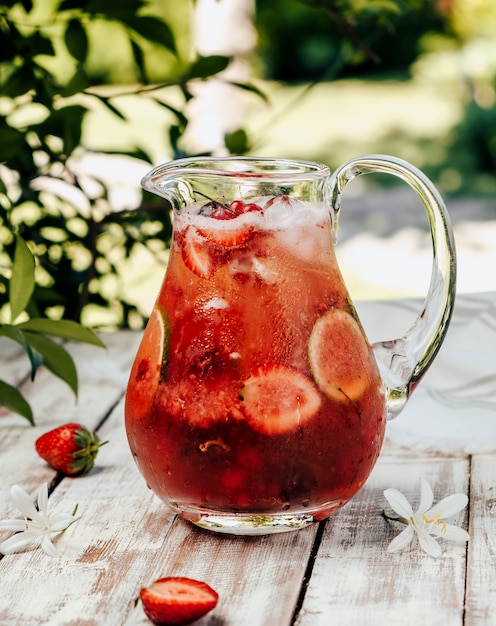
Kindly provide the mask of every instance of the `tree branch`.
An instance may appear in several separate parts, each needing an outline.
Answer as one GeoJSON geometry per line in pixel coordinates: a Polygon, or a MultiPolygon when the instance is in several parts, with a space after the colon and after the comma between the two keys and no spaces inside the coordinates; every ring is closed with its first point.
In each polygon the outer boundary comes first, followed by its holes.
{"type": "Polygon", "coordinates": [[[341,34],[355,45],[360,50],[365,54],[367,58],[376,64],[380,64],[382,62],[380,57],[371,50],[356,33],[350,23],[335,9],[324,0],[303,0],[306,4],[323,10],[337,26],[341,34]]]}

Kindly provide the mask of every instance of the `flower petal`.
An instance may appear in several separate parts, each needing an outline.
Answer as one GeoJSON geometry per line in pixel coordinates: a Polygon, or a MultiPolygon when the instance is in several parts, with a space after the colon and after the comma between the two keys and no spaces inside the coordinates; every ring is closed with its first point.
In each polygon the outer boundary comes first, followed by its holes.
{"type": "Polygon", "coordinates": [[[57,557],[60,555],[52,542],[47,535],[45,535],[41,543],[41,547],[46,554],[53,557],[57,557]]]}
{"type": "Polygon", "coordinates": [[[458,542],[465,542],[469,540],[470,536],[468,532],[463,529],[453,525],[447,524],[441,524],[431,528],[430,532],[431,534],[449,541],[458,542]]]}
{"type": "Polygon", "coordinates": [[[13,502],[20,512],[25,516],[32,519],[37,518],[39,514],[33,502],[30,497],[26,492],[26,491],[17,485],[13,485],[10,492],[11,497],[13,502]]]}
{"type": "Polygon", "coordinates": [[[8,519],[4,520],[0,520],[0,530],[4,530],[8,531],[17,532],[26,530],[26,526],[27,522],[23,519],[8,519]]]}
{"type": "Polygon", "coordinates": [[[432,505],[434,496],[433,497],[433,492],[429,484],[425,479],[421,478],[421,485],[420,502],[416,512],[416,514],[422,514],[426,512],[432,505]]]}
{"type": "Polygon", "coordinates": [[[46,515],[48,514],[48,492],[47,483],[45,482],[40,485],[37,498],[38,510],[41,514],[46,515]]]}
{"type": "Polygon", "coordinates": [[[451,517],[466,507],[468,503],[468,497],[464,494],[454,494],[445,498],[432,507],[427,513],[427,517],[432,518],[439,514],[441,518],[451,517]]]}
{"type": "Polygon", "coordinates": [[[395,552],[403,549],[410,544],[414,536],[414,532],[411,526],[409,524],[402,532],[391,541],[387,549],[388,552],[395,552]]]}
{"type": "Polygon", "coordinates": [[[441,553],[441,548],[437,541],[433,537],[428,534],[424,532],[418,532],[418,538],[420,546],[423,550],[431,556],[435,558],[439,557],[441,553]]]}
{"type": "Polygon", "coordinates": [[[22,532],[14,535],[0,544],[0,552],[4,554],[4,555],[11,554],[21,551],[28,547],[33,547],[37,541],[37,537],[27,532],[22,532]]]}
{"type": "Polygon", "coordinates": [[[408,519],[413,516],[413,511],[411,506],[405,496],[399,491],[395,489],[388,489],[383,492],[385,497],[394,511],[406,519],[408,519]]]}
{"type": "Polygon", "coordinates": [[[58,514],[54,514],[50,519],[51,522],[50,527],[51,532],[60,532],[65,530],[73,523],[80,518],[77,518],[69,514],[60,513],[58,514]]]}

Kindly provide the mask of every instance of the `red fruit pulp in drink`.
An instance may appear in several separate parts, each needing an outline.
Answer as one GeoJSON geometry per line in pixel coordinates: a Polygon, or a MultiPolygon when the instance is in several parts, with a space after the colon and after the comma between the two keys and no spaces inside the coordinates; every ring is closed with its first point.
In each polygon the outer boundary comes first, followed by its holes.
{"type": "Polygon", "coordinates": [[[282,198],[228,220],[218,220],[193,209],[177,214],[168,268],[155,308],[154,323],[148,325],[130,376],[126,401],[126,428],[131,451],[149,487],[165,502],[191,520],[205,513],[260,515],[308,514],[322,520],[348,501],[365,482],[378,456],[385,429],[385,404],[383,388],[372,352],[357,321],[334,257],[329,218],[324,211],[282,198]],[[336,386],[326,376],[325,348],[311,332],[325,315],[326,337],[334,336],[329,377],[338,374],[336,386]],[[346,376],[358,376],[361,384],[346,383],[346,376]],[[157,332],[157,310],[163,327],[157,332]]]}

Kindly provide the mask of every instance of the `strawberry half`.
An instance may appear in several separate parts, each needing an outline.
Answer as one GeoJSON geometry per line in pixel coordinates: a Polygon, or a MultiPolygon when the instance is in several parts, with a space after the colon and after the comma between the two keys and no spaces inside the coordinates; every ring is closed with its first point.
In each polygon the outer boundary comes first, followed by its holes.
{"type": "Polygon", "coordinates": [[[180,625],[189,624],[205,615],[217,605],[218,595],[207,583],[184,577],[166,577],[157,580],[148,587],[141,589],[140,596],[146,616],[155,624],[159,626],[180,625]]]}
{"type": "Polygon", "coordinates": [[[69,475],[75,476],[86,473],[93,467],[99,448],[107,442],[101,442],[97,434],[88,430],[85,426],[77,423],[67,423],[43,434],[35,441],[35,448],[40,457],[55,469],[69,475]]]}
{"type": "Polygon", "coordinates": [[[248,240],[254,231],[254,226],[245,223],[237,226],[233,225],[231,227],[232,222],[229,222],[229,226],[225,225],[225,221],[223,221],[223,227],[209,228],[202,227],[198,228],[198,233],[203,237],[221,246],[228,248],[239,246],[248,240]]]}
{"type": "Polygon", "coordinates": [[[320,408],[322,401],[320,394],[314,384],[308,377],[291,367],[277,364],[258,367],[244,383],[240,391],[241,405],[245,408],[249,422],[255,430],[270,435],[286,433],[294,430],[316,414],[320,408]]]}
{"type": "Polygon", "coordinates": [[[202,278],[207,278],[211,276],[214,268],[212,259],[209,253],[205,248],[205,238],[199,235],[194,227],[188,226],[184,232],[182,243],[182,255],[185,265],[198,276],[202,278]]]}

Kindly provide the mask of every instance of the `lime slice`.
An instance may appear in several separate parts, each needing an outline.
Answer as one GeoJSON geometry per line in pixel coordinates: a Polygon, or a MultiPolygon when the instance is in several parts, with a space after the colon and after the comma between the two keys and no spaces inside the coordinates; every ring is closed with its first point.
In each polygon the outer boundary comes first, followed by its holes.
{"type": "Polygon", "coordinates": [[[170,329],[167,314],[158,306],[153,309],[147,325],[132,368],[126,395],[126,412],[135,419],[142,419],[147,416],[151,408],[160,379],[164,377],[167,365],[170,341],[170,329]]]}
{"type": "Polygon", "coordinates": [[[308,353],[311,370],[315,381],[323,393],[332,398],[339,401],[357,401],[364,393],[370,385],[372,363],[369,346],[356,320],[348,313],[339,309],[332,309],[323,314],[315,323],[309,338],[308,353]]]}
{"type": "Polygon", "coordinates": [[[294,430],[316,414],[320,407],[322,400],[317,388],[309,378],[293,368],[276,364],[257,368],[244,383],[240,391],[241,404],[245,409],[249,422],[254,429],[269,435],[285,433],[294,430]]]}

